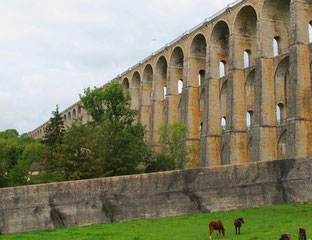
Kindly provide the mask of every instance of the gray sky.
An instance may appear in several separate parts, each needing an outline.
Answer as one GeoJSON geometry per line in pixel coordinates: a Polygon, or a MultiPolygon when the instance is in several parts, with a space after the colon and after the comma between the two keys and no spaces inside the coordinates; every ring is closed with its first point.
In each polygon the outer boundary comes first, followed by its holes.
{"type": "Polygon", "coordinates": [[[102,85],[160,48],[172,40],[223,8],[234,0],[134,0],[130,1],[120,0],[9,0],[0,2],[0,131],[15,127],[21,134],[32,130],[48,120],[57,103],[62,111],[80,99],[78,94],[83,92],[83,88],[102,85]]]}

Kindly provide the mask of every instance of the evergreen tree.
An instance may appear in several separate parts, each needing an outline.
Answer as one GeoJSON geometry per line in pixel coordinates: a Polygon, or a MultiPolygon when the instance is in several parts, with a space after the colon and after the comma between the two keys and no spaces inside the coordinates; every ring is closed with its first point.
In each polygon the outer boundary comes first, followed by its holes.
{"type": "Polygon", "coordinates": [[[42,162],[41,167],[40,176],[38,177],[39,181],[45,182],[49,182],[56,181],[60,180],[59,175],[57,171],[57,163],[55,157],[59,152],[60,146],[63,142],[63,138],[65,133],[64,124],[62,117],[60,115],[58,105],[56,105],[56,110],[51,112],[53,116],[50,119],[48,124],[44,132],[44,137],[42,143],[46,146],[43,152],[42,157],[42,162]]]}
{"type": "Polygon", "coordinates": [[[44,131],[44,137],[42,141],[42,142],[48,146],[54,146],[62,143],[63,137],[65,132],[63,119],[62,118],[59,112],[59,109],[57,104],[56,106],[56,110],[52,112],[53,117],[51,117],[47,126],[45,130],[44,131]]]}

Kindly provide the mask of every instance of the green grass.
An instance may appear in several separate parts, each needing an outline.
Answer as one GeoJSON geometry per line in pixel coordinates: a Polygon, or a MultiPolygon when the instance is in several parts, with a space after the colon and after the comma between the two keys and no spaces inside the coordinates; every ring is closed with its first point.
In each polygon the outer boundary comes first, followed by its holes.
{"type": "Polygon", "coordinates": [[[211,220],[222,220],[226,230],[226,236],[221,238],[217,237],[215,231],[213,235],[213,239],[217,239],[266,240],[278,240],[281,234],[286,232],[291,234],[292,239],[298,239],[297,234],[297,230],[298,226],[306,227],[308,238],[312,238],[312,203],[305,203],[303,204],[294,204],[264,207],[223,212],[177,217],[138,221],[101,225],[44,231],[7,235],[0,236],[1,240],[8,239],[43,240],[47,239],[51,240],[58,239],[64,240],[68,239],[95,240],[147,240],[158,240],[162,239],[179,240],[196,240],[209,239],[209,235],[208,225],[211,220]],[[244,217],[245,223],[242,228],[242,233],[239,237],[235,235],[233,221],[239,217],[244,217]]]}

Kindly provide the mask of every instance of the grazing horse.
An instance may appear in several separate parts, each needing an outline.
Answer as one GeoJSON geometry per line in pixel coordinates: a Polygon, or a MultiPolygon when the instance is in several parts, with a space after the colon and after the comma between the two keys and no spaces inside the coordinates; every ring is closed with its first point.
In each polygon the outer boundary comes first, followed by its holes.
{"type": "Polygon", "coordinates": [[[210,231],[209,235],[211,240],[212,231],[213,232],[214,230],[218,230],[220,236],[222,231],[223,237],[225,234],[225,230],[223,225],[221,221],[220,220],[218,221],[214,221],[210,222],[209,227],[210,231]]]}
{"type": "Polygon", "coordinates": [[[237,218],[239,219],[235,219],[234,223],[236,235],[237,235],[237,228],[238,230],[238,234],[240,234],[240,229],[243,223],[244,223],[244,219],[242,218],[237,218]]]}

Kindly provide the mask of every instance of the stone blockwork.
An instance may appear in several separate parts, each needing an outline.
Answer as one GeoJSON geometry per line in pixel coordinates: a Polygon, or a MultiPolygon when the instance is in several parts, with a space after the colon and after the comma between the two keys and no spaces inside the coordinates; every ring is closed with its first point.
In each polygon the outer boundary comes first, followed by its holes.
{"type": "MultiPolygon", "coordinates": [[[[312,156],[311,56],[312,26],[312,0],[238,0],[159,50],[112,80],[123,84],[125,91],[129,91],[132,97],[131,106],[139,110],[139,119],[146,127],[149,140],[156,144],[158,139],[157,131],[161,123],[184,122],[189,126],[190,132],[189,142],[200,149],[200,159],[194,159],[194,166],[213,166],[287,158],[312,156]]],[[[44,125],[28,134],[36,138],[42,137],[44,125]]],[[[71,125],[68,119],[74,116],[73,109],[69,108],[62,113],[67,117],[66,124],[71,125]]]]}
{"type": "Polygon", "coordinates": [[[0,230],[2,234],[96,224],[184,215],[243,208],[256,207],[268,205],[308,201],[312,200],[312,158],[302,158],[297,160],[291,159],[205,168],[168,172],[78,181],[0,189],[0,230]]]}

